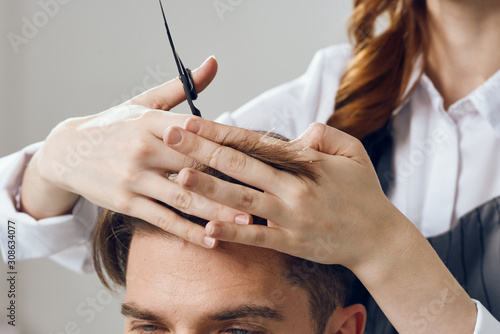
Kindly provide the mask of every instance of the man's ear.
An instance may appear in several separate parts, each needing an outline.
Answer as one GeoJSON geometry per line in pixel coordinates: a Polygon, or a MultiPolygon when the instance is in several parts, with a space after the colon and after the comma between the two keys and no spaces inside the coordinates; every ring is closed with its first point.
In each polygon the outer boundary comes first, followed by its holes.
{"type": "Polygon", "coordinates": [[[365,307],[361,304],[354,304],[347,307],[338,309],[334,311],[327,324],[324,334],[362,334],[364,331],[366,320],[367,315],[365,307]]]}

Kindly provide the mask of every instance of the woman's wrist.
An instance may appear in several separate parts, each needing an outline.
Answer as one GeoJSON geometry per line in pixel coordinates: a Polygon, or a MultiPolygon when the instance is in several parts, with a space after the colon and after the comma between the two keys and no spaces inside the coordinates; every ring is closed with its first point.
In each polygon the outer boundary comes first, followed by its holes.
{"type": "Polygon", "coordinates": [[[448,270],[427,240],[409,220],[398,211],[390,214],[386,219],[392,219],[383,224],[388,224],[385,235],[378,248],[366,257],[364,261],[352,269],[357,276],[365,286],[399,333],[473,333],[476,321],[477,311],[474,303],[448,270]]]}
{"type": "Polygon", "coordinates": [[[413,253],[418,246],[416,242],[427,241],[414,225],[396,208],[387,200],[387,205],[381,211],[384,213],[379,214],[377,220],[371,224],[374,230],[370,232],[371,240],[365,244],[370,245],[362,251],[365,253],[360,255],[357,261],[347,266],[359,277],[366,277],[374,284],[386,282],[388,276],[391,277],[394,270],[398,268],[398,264],[406,266],[407,262],[402,262],[402,258],[408,258],[413,261],[413,253]]]}
{"type": "Polygon", "coordinates": [[[38,150],[29,163],[24,173],[21,191],[21,211],[26,213],[34,218],[38,220],[50,217],[53,217],[69,213],[75,204],[79,197],[78,195],[58,187],[52,184],[43,178],[38,171],[37,167],[40,155],[38,150]]]}

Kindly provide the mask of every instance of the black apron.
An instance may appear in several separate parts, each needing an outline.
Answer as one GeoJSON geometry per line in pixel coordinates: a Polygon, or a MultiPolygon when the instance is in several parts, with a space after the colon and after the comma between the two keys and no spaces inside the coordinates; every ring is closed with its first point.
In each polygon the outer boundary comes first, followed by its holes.
{"type": "MultiPolygon", "coordinates": [[[[447,267],[471,298],[478,300],[496,319],[500,319],[500,197],[497,197],[463,216],[451,230],[442,234],[427,239],[447,267]]],[[[375,168],[384,192],[387,194],[390,190],[394,180],[393,167],[393,142],[390,129],[391,125],[389,123],[381,129],[367,137],[363,142],[375,168]]],[[[368,315],[365,333],[370,334],[388,334],[397,333],[373,299],[358,281],[351,297],[351,302],[361,302],[366,306],[368,315]]],[[[424,327],[426,319],[423,317],[414,319],[417,326],[419,320],[424,327]]]]}

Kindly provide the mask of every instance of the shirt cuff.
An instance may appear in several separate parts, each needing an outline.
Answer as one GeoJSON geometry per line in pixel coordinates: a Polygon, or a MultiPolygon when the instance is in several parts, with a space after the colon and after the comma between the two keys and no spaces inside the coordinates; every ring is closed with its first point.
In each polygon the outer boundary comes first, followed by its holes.
{"type": "Polygon", "coordinates": [[[478,301],[473,299],[476,305],[477,309],[477,318],[475,328],[473,334],[496,334],[500,333],[500,322],[478,301]]]}
{"type": "Polygon", "coordinates": [[[0,248],[4,262],[8,261],[8,250],[13,247],[15,251],[15,260],[54,256],[54,260],[73,270],[80,272],[86,272],[91,271],[90,253],[88,247],[97,217],[98,208],[93,204],[83,198],[79,199],[73,209],[71,214],[37,220],[25,213],[18,211],[16,200],[19,196],[22,180],[26,166],[35,152],[41,147],[43,143],[37,143],[9,156],[0,159],[0,248]]]}

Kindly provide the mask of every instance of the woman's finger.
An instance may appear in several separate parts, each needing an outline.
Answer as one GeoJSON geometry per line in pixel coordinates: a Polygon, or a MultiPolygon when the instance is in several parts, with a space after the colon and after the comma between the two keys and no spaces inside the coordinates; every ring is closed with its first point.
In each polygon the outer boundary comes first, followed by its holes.
{"type": "Polygon", "coordinates": [[[149,171],[138,175],[136,181],[130,183],[134,185],[134,191],[144,196],[158,200],[175,208],[184,213],[208,220],[212,220],[235,221],[236,216],[241,216],[245,217],[247,221],[250,221],[250,216],[244,212],[231,208],[207,198],[189,190],[184,189],[181,185],[160,175],[153,171],[149,171]]]}
{"type": "Polygon", "coordinates": [[[279,142],[280,140],[270,136],[264,135],[252,130],[226,125],[211,121],[198,117],[191,116],[185,121],[184,128],[188,131],[198,135],[213,142],[221,144],[236,142],[240,142],[245,140],[252,143],[256,143],[261,142],[269,144],[270,143],[279,142]]]}
{"type": "Polygon", "coordinates": [[[363,146],[359,140],[342,131],[339,130],[321,123],[313,123],[308,128],[299,138],[294,141],[296,143],[328,155],[333,155],[346,157],[363,164],[370,163],[370,160],[363,146]]]}
{"type": "MultiPolygon", "coordinates": [[[[181,128],[175,127],[171,127],[164,133],[164,140],[169,147],[191,158],[226,174],[240,181],[265,191],[274,192],[280,192],[289,188],[289,183],[297,182],[297,178],[291,175],[280,171],[239,151],[203,138],[181,128]]],[[[259,141],[252,141],[256,138],[244,139],[241,140],[248,140],[251,145],[259,145],[259,141]]],[[[269,143],[265,143],[267,144],[269,149],[269,143]]]]}
{"type": "MultiPolygon", "coordinates": [[[[179,174],[178,179],[179,185],[193,192],[222,204],[226,207],[230,207],[240,211],[235,212],[244,212],[272,220],[283,218],[288,211],[287,208],[280,199],[270,194],[266,193],[244,186],[224,181],[218,178],[196,170],[190,169],[183,169],[179,174]]],[[[209,220],[232,221],[236,221],[233,219],[211,219],[209,220]]],[[[237,221],[240,224],[245,222],[237,221]]]]}
{"type": "Polygon", "coordinates": [[[181,217],[172,211],[153,201],[146,198],[138,197],[131,201],[127,215],[139,218],[160,228],[165,231],[177,236],[187,241],[206,248],[213,248],[217,246],[217,241],[216,239],[206,235],[204,227],[193,223],[181,217]]]}
{"type": "Polygon", "coordinates": [[[286,248],[287,241],[289,238],[288,232],[286,230],[260,225],[240,225],[228,222],[212,221],[206,225],[205,230],[208,237],[222,241],[231,242],[253,246],[267,248],[281,251],[285,249],[290,255],[290,250],[286,248]]]}
{"type": "MultiPolygon", "coordinates": [[[[185,93],[181,81],[177,78],[147,91],[129,101],[129,104],[145,106],[152,109],[156,109],[168,111],[182,102],[186,99],[185,93]]],[[[203,91],[210,83],[214,78],[217,72],[218,66],[217,62],[213,56],[211,56],[197,69],[191,72],[197,93],[203,91]]]]}

